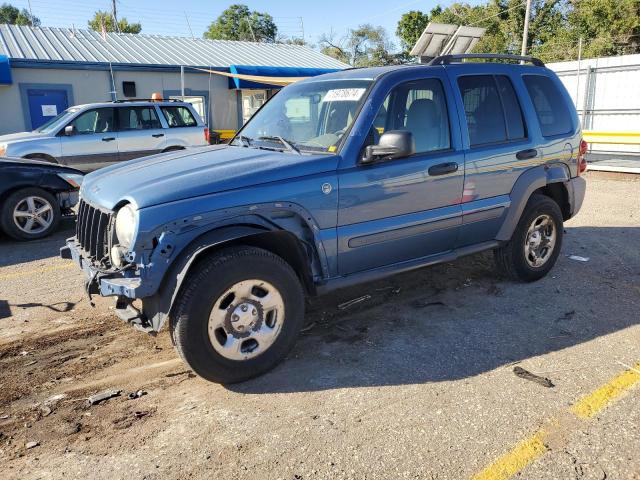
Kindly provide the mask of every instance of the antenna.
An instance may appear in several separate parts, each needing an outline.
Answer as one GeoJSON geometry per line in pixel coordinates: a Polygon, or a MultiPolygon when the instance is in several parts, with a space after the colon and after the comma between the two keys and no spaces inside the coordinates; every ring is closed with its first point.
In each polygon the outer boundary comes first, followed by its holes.
{"type": "Polygon", "coordinates": [[[195,38],[193,34],[193,32],[191,28],[188,16],[186,11],[184,11],[185,18],[188,26],[188,28],[190,32],[192,39],[195,40],[195,38]]]}
{"type": "Polygon", "coordinates": [[[119,27],[117,16],[117,5],[116,7],[117,0],[112,0],[112,13],[114,21],[114,28],[116,32],[121,33],[119,27]]]}

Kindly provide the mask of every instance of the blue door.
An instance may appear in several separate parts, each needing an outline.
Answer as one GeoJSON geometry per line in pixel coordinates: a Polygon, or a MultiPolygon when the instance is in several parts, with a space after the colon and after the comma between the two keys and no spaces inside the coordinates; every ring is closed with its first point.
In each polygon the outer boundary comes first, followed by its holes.
{"type": "Polygon", "coordinates": [[[66,90],[62,89],[28,89],[27,93],[29,109],[31,121],[31,128],[36,129],[60,113],[68,108],[68,100],[66,90]]]}

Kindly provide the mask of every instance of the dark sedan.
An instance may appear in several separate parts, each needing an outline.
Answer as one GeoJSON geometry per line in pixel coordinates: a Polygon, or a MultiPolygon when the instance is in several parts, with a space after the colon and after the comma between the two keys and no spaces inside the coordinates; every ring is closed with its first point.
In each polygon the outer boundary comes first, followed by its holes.
{"type": "Polygon", "coordinates": [[[71,213],[71,208],[78,202],[78,191],[83,178],[83,173],[75,169],[47,162],[12,158],[0,158],[0,230],[17,240],[31,240],[45,237],[54,231],[63,214],[71,213]]]}

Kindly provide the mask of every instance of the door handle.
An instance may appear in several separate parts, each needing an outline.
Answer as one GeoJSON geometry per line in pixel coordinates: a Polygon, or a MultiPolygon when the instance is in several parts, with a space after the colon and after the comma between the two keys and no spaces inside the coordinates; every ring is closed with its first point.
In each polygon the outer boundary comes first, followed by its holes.
{"type": "Polygon", "coordinates": [[[537,149],[526,149],[516,153],[516,158],[519,160],[523,160],[535,158],[538,154],[538,153],[537,149]]]}
{"type": "Polygon", "coordinates": [[[103,137],[102,140],[104,142],[109,142],[115,140],[115,137],[103,137]]]}
{"type": "Polygon", "coordinates": [[[152,137],[157,138],[163,137],[165,135],[162,133],[158,134],[152,134],[152,137]]]}
{"type": "Polygon", "coordinates": [[[438,164],[430,167],[428,170],[429,176],[436,176],[443,175],[455,172],[458,170],[458,164],[455,162],[448,162],[446,163],[438,164]]]}

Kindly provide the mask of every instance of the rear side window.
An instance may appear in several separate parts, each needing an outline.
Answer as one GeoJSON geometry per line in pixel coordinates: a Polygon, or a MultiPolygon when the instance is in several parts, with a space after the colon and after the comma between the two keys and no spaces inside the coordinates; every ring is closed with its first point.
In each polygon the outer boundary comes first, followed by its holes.
{"type": "Polygon", "coordinates": [[[572,125],[570,113],[565,100],[559,90],[549,77],[538,75],[524,75],[523,79],[537,114],[543,136],[551,136],[570,133],[572,129],[572,125]]]}
{"type": "Polygon", "coordinates": [[[462,96],[471,146],[505,142],[527,137],[520,106],[511,82],[507,76],[478,75],[476,76],[463,76],[458,79],[458,85],[462,96]]]}
{"type": "Polygon", "coordinates": [[[170,128],[171,127],[190,127],[197,126],[197,122],[189,109],[182,106],[162,106],[161,109],[170,128]]]}
{"type": "Polygon", "coordinates": [[[154,129],[162,128],[154,107],[121,107],[117,109],[118,113],[119,129],[123,131],[133,130],[154,129]]]}

